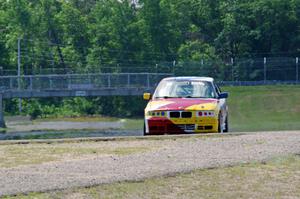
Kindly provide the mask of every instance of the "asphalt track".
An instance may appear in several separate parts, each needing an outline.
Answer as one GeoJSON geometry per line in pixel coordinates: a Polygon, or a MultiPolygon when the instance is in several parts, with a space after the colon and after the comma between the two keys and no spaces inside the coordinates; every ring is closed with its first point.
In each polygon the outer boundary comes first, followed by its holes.
{"type": "MultiPolygon", "coordinates": [[[[138,143],[142,145],[149,146],[155,145],[158,149],[145,152],[121,156],[116,155],[104,156],[92,155],[87,158],[56,162],[52,162],[38,165],[32,165],[6,169],[0,167],[0,196],[12,195],[31,192],[42,192],[80,187],[86,187],[122,181],[134,181],[152,177],[174,175],[178,173],[187,172],[203,168],[213,168],[221,166],[226,166],[255,161],[262,161],[277,156],[292,154],[300,154],[300,131],[283,131],[279,132],[265,132],[246,134],[241,134],[218,136],[188,136],[188,139],[180,139],[173,136],[169,137],[162,136],[162,139],[152,137],[139,139],[116,140],[101,142],[101,139],[93,143],[98,146],[113,144],[133,145],[138,143]]],[[[92,142],[84,142],[80,143],[90,145],[92,142]]]]}

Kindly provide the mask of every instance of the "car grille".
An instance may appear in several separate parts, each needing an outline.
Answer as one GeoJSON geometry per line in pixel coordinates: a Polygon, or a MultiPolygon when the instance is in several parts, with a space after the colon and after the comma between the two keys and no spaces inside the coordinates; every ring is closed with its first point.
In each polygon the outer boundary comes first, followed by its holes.
{"type": "Polygon", "coordinates": [[[213,128],[214,127],[210,125],[208,126],[198,126],[198,130],[212,130],[213,128]]]}
{"type": "Polygon", "coordinates": [[[194,131],[195,129],[195,125],[193,124],[186,124],[182,125],[177,125],[180,129],[190,131],[194,131]]]}
{"type": "Polygon", "coordinates": [[[182,112],[181,115],[182,118],[191,118],[192,116],[192,112],[182,112]]]}
{"type": "Polygon", "coordinates": [[[170,112],[170,118],[192,118],[192,112],[186,112],[172,111],[174,112],[170,112]]]}
{"type": "Polygon", "coordinates": [[[180,112],[170,112],[170,118],[180,118],[180,112]]]}

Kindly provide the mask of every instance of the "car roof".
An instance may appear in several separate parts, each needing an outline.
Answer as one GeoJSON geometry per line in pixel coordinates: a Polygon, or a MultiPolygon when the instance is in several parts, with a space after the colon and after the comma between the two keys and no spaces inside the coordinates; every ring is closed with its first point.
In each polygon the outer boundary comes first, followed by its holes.
{"type": "Polygon", "coordinates": [[[186,81],[190,80],[201,81],[213,82],[214,80],[213,78],[209,77],[205,77],[189,76],[183,76],[181,77],[171,77],[163,79],[165,80],[169,80],[182,81],[186,81]]]}

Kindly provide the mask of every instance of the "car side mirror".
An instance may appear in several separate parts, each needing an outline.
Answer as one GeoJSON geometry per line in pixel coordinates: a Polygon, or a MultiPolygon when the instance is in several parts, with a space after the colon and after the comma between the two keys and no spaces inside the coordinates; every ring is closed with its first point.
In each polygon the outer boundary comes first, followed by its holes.
{"type": "Polygon", "coordinates": [[[228,98],[229,95],[228,92],[222,92],[221,94],[220,92],[219,99],[224,99],[228,98]]]}
{"type": "Polygon", "coordinates": [[[151,98],[151,93],[144,93],[143,95],[143,99],[146,100],[150,100],[151,98]]]}

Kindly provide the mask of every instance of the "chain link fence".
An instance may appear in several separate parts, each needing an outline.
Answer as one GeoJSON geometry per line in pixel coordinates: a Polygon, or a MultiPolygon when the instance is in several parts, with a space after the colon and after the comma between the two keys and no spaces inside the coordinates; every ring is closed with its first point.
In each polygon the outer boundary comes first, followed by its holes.
{"type": "Polygon", "coordinates": [[[299,82],[299,58],[281,57],[272,57],[268,58],[264,58],[257,58],[253,59],[245,58],[230,59],[229,61],[205,61],[205,60],[198,62],[179,62],[175,68],[175,75],[184,75],[207,76],[215,77],[218,81],[229,81],[234,82],[245,81],[253,81],[260,82],[262,81],[267,83],[271,81],[276,81],[280,82],[289,81],[299,82]]]}
{"type": "Polygon", "coordinates": [[[145,88],[145,90],[150,90],[154,88],[161,79],[172,76],[172,74],[162,73],[124,73],[120,74],[107,73],[103,74],[77,74],[55,75],[34,75],[36,76],[28,75],[19,77],[17,76],[6,76],[0,77],[0,90],[5,91],[28,91],[35,90],[33,91],[54,90],[88,90],[124,88],[128,89],[141,88],[145,88]]]}
{"type": "MultiPolygon", "coordinates": [[[[296,57],[264,57],[260,58],[236,58],[223,61],[219,60],[182,61],[162,62],[158,62],[154,64],[127,64],[122,63],[106,65],[100,65],[96,67],[88,68],[90,67],[73,68],[69,67],[65,68],[46,68],[40,67],[32,69],[31,70],[22,68],[21,75],[38,75],[61,74],[102,74],[109,73],[113,74],[128,73],[171,73],[177,76],[207,76],[214,77],[217,81],[244,82],[250,81],[263,82],[267,83],[271,81],[284,82],[299,82],[299,59],[296,57]]],[[[17,70],[6,70],[0,67],[0,76],[9,76],[18,75],[17,70]]]]}

